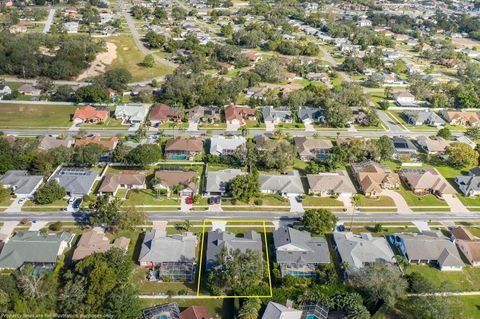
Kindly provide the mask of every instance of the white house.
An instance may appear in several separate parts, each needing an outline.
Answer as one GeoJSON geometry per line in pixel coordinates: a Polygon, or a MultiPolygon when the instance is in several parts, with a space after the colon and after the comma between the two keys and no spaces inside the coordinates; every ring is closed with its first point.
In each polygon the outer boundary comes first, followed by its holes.
{"type": "Polygon", "coordinates": [[[122,123],[128,122],[132,124],[139,124],[144,122],[148,113],[150,106],[142,104],[125,104],[123,105],[118,105],[115,111],[115,117],[122,120],[122,123]]]}

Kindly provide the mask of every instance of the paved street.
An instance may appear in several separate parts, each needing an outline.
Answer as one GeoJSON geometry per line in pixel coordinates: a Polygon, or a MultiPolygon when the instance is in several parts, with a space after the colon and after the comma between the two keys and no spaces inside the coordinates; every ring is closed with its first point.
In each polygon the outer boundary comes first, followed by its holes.
{"type": "Polygon", "coordinates": [[[53,22],[53,20],[55,16],[56,9],[55,8],[51,8],[53,9],[50,9],[48,16],[43,29],[42,33],[47,34],[49,31],[53,22]]]}

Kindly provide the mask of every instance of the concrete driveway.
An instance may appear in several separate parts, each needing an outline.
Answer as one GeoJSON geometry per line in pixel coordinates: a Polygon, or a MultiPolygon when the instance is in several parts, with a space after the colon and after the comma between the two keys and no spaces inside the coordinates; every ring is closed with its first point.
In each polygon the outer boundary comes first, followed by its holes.
{"type": "Polygon", "coordinates": [[[49,221],[37,221],[33,222],[32,220],[32,225],[30,226],[29,231],[38,231],[43,228],[47,226],[48,222],[49,221]]]}
{"type": "Polygon", "coordinates": [[[15,228],[19,223],[19,221],[5,221],[2,226],[0,230],[0,238],[5,241],[5,239],[8,239],[12,234],[15,228]]]}
{"type": "Polygon", "coordinates": [[[455,195],[445,194],[441,197],[444,199],[451,210],[451,212],[456,213],[462,213],[469,212],[469,211],[461,201],[455,195]]]}
{"type": "Polygon", "coordinates": [[[316,131],[313,125],[314,124],[308,123],[303,124],[305,125],[305,131],[308,132],[314,132],[316,131]]]}
{"type": "Polygon", "coordinates": [[[193,205],[194,204],[187,204],[186,202],[186,198],[187,200],[188,196],[182,196],[181,199],[180,207],[180,211],[184,212],[188,212],[192,209],[193,205]]]}
{"type": "Polygon", "coordinates": [[[27,200],[22,201],[24,202],[20,204],[19,202],[22,198],[18,197],[20,198],[15,198],[12,202],[8,208],[6,208],[5,212],[21,212],[22,208],[26,201],[27,200]]]}
{"type": "Polygon", "coordinates": [[[341,194],[338,198],[338,200],[342,201],[343,205],[344,203],[344,208],[346,209],[346,213],[347,212],[353,213],[353,209],[354,209],[352,202],[352,196],[342,195],[341,194]]]}
{"type": "Polygon", "coordinates": [[[273,132],[275,130],[275,126],[273,122],[269,121],[265,121],[266,128],[266,132],[273,132]]]}
{"type": "Polygon", "coordinates": [[[226,130],[226,131],[230,132],[234,132],[239,130],[240,126],[239,124],[227,123],[226,130]]]}
{"type": "Polygon", "coordinates": [[[288,196],[290,203],[290,212],[295,212],[302,213],[305,211],[301,202],[298,202],[296,198],[299,195],[291,195],[289,196],[288,196]]]}
{"type": "Polygon", "coordinates": [[[406,202],[402,195],[392,190],[388,190],[386,189],[382,191],[381,195],[383,195],[388,196],[392,198],[399,213],[412,213],[412,211],[406,202]]]}
{"type": "Polygon", "coordinates": [[[194,121],[188,121],[189,127],[188,125],[187,131],[191,132],[194,131],[198,131],[198,123],[194,121]]]}

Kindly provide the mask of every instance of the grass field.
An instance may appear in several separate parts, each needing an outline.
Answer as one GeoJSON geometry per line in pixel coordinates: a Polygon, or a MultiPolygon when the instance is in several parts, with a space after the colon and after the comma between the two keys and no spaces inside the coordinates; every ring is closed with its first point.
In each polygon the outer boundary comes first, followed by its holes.
{"type": "Polygon", "coordinates": [[[147,80],[165,75],[171,73],[173,70],[169,67],[156,63],[154,67],[150,68],[143,67],[139,65],[144,60],[144,54],[136,47],[132,38],[127,35],[122,35],[122,36],[106,38],[104,41],[114,43],[117,47],[116,51],[117,53],[117,57],[107,69],[124,68],[128,70],[132,75],[134,81],[138,81],[147,80]]]}
{"type": "Polygon", "coordinates": [[[411,265],[406,269],[406,273],[418,272],[426,278],[430,283],[435,291],[472,291],[477,290],[480,286],[480,269],[467,266],[461,271],[440,271],[439,269],[426,265],[411,265]]]}
{"type": "Polygon", "coordinates": [[[358,206],[386,206],[395,206],[394,202],[392,198],[387,196],[380,196],[377,198],[372,198],[364,196],[359,194],[358,197],[359,198],[358,202],[358,206]]]}
{"type": "Polygon", "coordinates": [[[8,128],[12,129],[17,128],[63,128],[70,127],[72,123],[70,119],[76,108],[74,105],[46,105],[16,104],[2,103],[0,106],[0,128],[8,128]]]}

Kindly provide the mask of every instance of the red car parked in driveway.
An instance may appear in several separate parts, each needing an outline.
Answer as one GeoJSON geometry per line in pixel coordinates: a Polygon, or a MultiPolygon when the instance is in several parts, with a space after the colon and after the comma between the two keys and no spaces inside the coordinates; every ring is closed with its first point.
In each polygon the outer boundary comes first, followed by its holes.
{"type": "Polygon", "coordinates": [[[187,197],[186,200],[186,204],[190,204],[189,205],[193,204],[193,198],[191,197],[187,197]]]}

